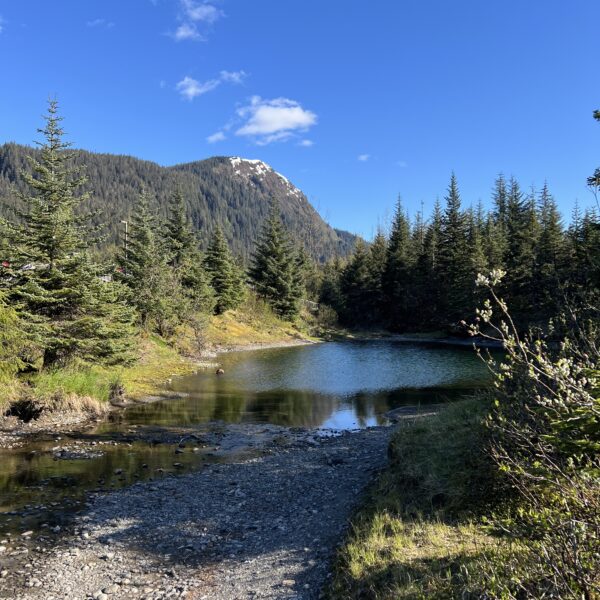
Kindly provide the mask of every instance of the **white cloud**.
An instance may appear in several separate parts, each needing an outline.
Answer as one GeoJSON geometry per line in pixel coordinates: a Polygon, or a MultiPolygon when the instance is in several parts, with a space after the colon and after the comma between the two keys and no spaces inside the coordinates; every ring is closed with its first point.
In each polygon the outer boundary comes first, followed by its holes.
{"type": "Polygon", "coordinates": [[[306,139],[302,139],[298,144],[299,146],[304,147],[310,147],[314,145],[314,143],[312,140],[306,139]]]}
{"type": "Polygon", "coordinates": [[[395,164],[401,168],[406,168],[408,167],[408,163],[406,161],[400,160],[395,164]]]}
{"type": "Polygon", "coordinates": [[[176,41],[193,40],[207,41],[199,29],[200,25],[208,26],[213,24],[225,14],[210,2],[193,0],[180,0],[180,10],[179,19],[180,23],[175,32],[171,34],[176,41]]]}
{"type": "Polygon", "coordinates": [[[206,140],[209,143],[214,143],[222,141],[226,139],[226,138],[225,134],[221,131],[219,131],[207,137],[206,140]]]}
{"type": "Polygon", "coordinates": [[[370,159],[370,155],[368,154],[362,154],[357,157],[358,162],[359,161],[362,162],[366,162],[370,159]]]}
{"type": "Polygon", "coordinates": [[[281,141],[290,138],[298,132],[306,131],[317,122],[317,115],[311,111],[305,109],[296,101],[285,98],[278,98],[271,100],[266,100],[254,95],[250,100],[250,104],[237,110],[237,115],[246,121],[237,131],[235,135],[252,137],[257,144],[264,145],[277,141],[281,141]]]}
{"type": "Polygon", "coordinates": [[[96,28],[100,27],[105,28],[112,28],[114,25],[114,23],[103,18],[100,18],[89,21],[86,22],[86,26],[92,28],[96,28]]]}
{"type": "Polygon", "coordinates": [[[215,89],[221,84],[220,80],[210,80],[202,83],[188,76],[186,77],[176,84],[176,88],[183,97],[190,101],[197,97],[215,89]]]}
{"type": "Polygon", "coordinates": [[[230,72],[226,71],[222,71],[217,79],[212,79],[205,82],[200,82],[189,76],[185,76],[181,81],[176,84],[176,88],[183,97],[191,101],[196,97],[207,93],[217,88],[224,82],[238,84],[242,83],[247,74],[243,71],[230,72]]]}
{"type": "Polygon", "coordinates": [[[176,41],[189,40],[189,39],[198,40],[203,38],[198,31],[195,25],[186,22],[181,24],[176,30],[173,36],[176,41]]]}
{"type": "Polygon", "coordinates": [[[0,34],[2,33],[4,28],[3,26],[5,22],[3,18],[0,15],[0,34]]]}
{"type": "Polygon", "coordinates": [[[210,24],[214,23],[223,16],[223,13],[213,5],[207,2],[197,2],[193,0],[181,0],[181,6],[186,17],[193,22],[204,22],[210,24]]]}
{"type": "Polygon", "coordinates": [[[220,77],[223,82],[227,82],[237,84],[241,84],[247,75],[243,70],[232,72],[223,70],[220,74],[220,77]]]}

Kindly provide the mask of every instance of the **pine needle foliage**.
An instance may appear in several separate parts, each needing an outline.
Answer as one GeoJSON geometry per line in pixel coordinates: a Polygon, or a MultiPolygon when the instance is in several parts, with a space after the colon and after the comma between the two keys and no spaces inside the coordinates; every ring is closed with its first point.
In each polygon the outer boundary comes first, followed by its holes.
{"type": "Polygon", "coordinates": [[[24,171],[20,174],[28,192],[19,193],[22,206],[19,224],[9,226],[10,258],[2,272],[1,285],[6,289],[9,302],[17,307],[21,320],[39,346],[42,354],[41,364],[45,368],[63,366],[74,360],[109,362],[129,361],[131,311],[120,298],[117,286],[100,278],[103,274],[90,258],[88,245],[94,231],[86,215],[77,214],[76,210],[89,196],[81,190],[86,181],[82,168],[71,166],[75,154],[69,150],[70,144],[63,140],[64,135],[56,101],[50,101],[45,127],[39,130],[43,137],[39,159],[30,159],[31,171],[24,171]]]}

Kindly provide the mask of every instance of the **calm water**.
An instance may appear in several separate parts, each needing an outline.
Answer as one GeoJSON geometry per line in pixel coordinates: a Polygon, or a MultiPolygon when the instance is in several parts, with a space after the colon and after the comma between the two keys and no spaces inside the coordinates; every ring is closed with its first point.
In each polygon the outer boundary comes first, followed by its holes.
{"type": "Polygon", "coordinates": [[[126,417],[129,422],[194,422],[218,419],[230,422],[262,422],[290,426],[350,429],[386,423],[384,415],[390,409],[403,405],[438,402],[461,394],[485,383],[487,375],[486,367],[471,349],[411,345],[382,341],[319,344],[288,348],[226,354],[219,357],[226,374],[218,377],[211,372],[176,379],[171,386],[173,390],[189,394],[188,399],[155,406],[147,406],[131,411],[126,417]]]}
{"type": "Polygon", "coordinates": [[[224,375],[216,376],[213,370],[173,380],[170,390],[186,394],[183,398],[166,400],[124,410],[92,431],[74,437],[73,441],[96,442],[97,457],[55,460],[52,449],[70,439],[41,441],[21,450],[0,452],[0,529],[31,529],[42,523],[55,523],[71,510],[76,510],[87,491],[94,489],[113,489],[140,480],[162,477],[199,468],[206,464],[233,459],[203,449],[195,453],[190,450],[175,457],[172,445],[137,442],[113,445],[111,440],[125,436],[132,430],[153,433],[219,421],[233,423],[263,423],[328,430],[352,429],[386,423],[385,412],[402,405],[434,403],[459,397],[486,383],[487,372],[484,364],[468,349],[370,341],[333,343],[221,355],[219,359],[225,371],[224,375]]]}

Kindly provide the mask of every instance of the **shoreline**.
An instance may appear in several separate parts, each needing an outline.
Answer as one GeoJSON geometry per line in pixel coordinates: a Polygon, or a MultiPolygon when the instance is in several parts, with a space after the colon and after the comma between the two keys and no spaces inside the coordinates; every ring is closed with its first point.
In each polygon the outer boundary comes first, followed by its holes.
{"type": "MultiPolygon", "coordinates": [[[[25,422],[14,416],[0,416],[0,451],[20,448],[44,437],[58,435],[68,435],[87,431],[98,426],[115,412],[143,404],[147,404],[173,398],[183,398],[184,394],[171,392],[165,389],[161,390],[161,386],[177,374],[171,374],[169,378],[161,383],[156,382],[156,393],[145,395],[139,398],[131,398],[125,393],[124,402],[107,402],[103,414],[94,414],[83,410],[61,411],[44,411],[39,418],[25,422]]],[[[217,359],[220,354],[238,352],[301,346],[322,343],[322,340],[291,339],[268,342],[255,342],[247,344],[217,345],[213,349],[203,351],[198,359],[181,357],[189,367],[188,374],[219,367],[219,363],[210,359],[217,359]]]]}
{"type": "Polygon", "coordinates": [[[14,416],[0,416],[0,451],[20,448],[48,436],[63,435],[67,436],[88,431],[98,426],[115,412],[137,406],[170,399],[183,398],[185,394],[160,388],[173,377],[219,367],[218,356],[224,354],[313,345],[334,341],[360,342],[380,340],[411,344],[431,344],[443,346],[470,348],[474,342],[467,340],[458,340],[422,335],[410,336],[380,332],[357,332],[331,339],[292,338],[274,341],[225,344],[215,344],[212,348],[203,350],[197,358],[181,357],[186,366],[181,372],[172,374],[162,381],[147,379],[146,383],[153,384],[155,392],[136,397],[129,396],[125,393],[123,402],[107,402],[102,413],[87,412],[83,410],[61,411],[44,411],[39,418],[25,422],[14,416]]]}

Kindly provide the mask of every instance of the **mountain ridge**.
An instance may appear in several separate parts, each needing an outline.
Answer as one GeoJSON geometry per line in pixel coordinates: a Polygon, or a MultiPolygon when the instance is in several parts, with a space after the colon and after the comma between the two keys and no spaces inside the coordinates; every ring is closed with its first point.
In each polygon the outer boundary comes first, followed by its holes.
{"type": "MultiPolygon", "coordinates": [[[[322,262],[337,256],[345,256],[351,251],[357,238],[351,233],[334,228],[324,221],[300,189],[262,160],[238,157],[220,156],[168,166],[127,155],[92,152],[78,148],[74,153],[74,164],[85,165],[88,179],[86,189],[92,193],[91,199],[85,202],[81,209],[100,213],[93,218],[96,226],[106,221],[107,245],[120,243],[121,221],[129,218],[135,199],[143,188],[152,194],[154,207],[161,216],[165,216],[169,196],[178,188],[183,192],[189,217],[203,248],[217,224],[221,225],[235,253],[246,259],[251,255],[256,238],[267,215],[271,197],[279,201],[283,220],[295,240],[303,245],[312,257],[322,262]]],[[[22,170],[29,170],[27,156],[33,156],[40,150],[11,142],[0,145],[0,215],[7,217],[19,203],[12,189],[25,190],[17,174],[22,170]]]]}

